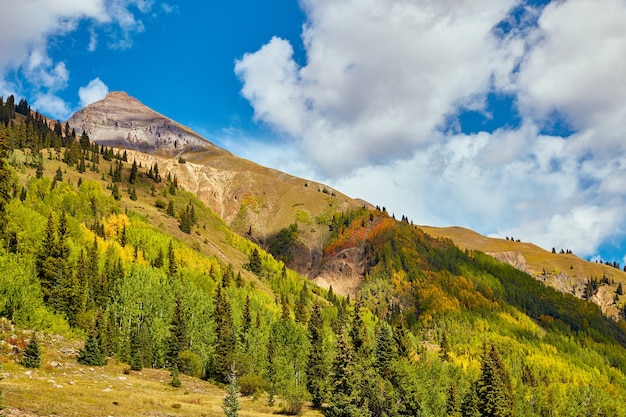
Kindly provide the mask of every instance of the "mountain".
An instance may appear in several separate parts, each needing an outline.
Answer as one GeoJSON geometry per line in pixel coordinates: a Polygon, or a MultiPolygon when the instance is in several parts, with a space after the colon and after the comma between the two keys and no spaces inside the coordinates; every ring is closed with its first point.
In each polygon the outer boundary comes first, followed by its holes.
{"type": "MultiPolygon", "coordinates": [[[[297,244],[288,249],[289,253],[279,254],[292,268],[327,287],[333,283],[340,293],[347,293],[342,283],[344,274],[338,274],[336,268],[322,263],[322,243],[328,235],[328,229],[323,220],[338,212],[350,210],[369,204],[349,197],[326,185],[299,178],[268,168],[238,157],[220,148],[180,125],[155,112],[123,92],[111,92],[104,99],[90,105],[73,115],[68,122],[76,132],[87,132],[91,140],[101,145],[118,147],[127,150],[129,160],[147,167],[157,163],[160,170],[176,177],[179,185],[190,191],[222,218],[234,230],[269,249],[282,231],[299,223],[297,244]]],[[[357,283],[355,274],[350,274],[347,284],[350,289],[357,283]]]]}
{"type": "Polygon", "coordinates": [[[159,153],[166,155],[176,155],[183,152],[195,150],[222,155],[228,153],[217,147],[189,129],[154,111],[124,92],[109,92],[105,98],[89,105],[74,114],[68,121],[71,127],[75,129],[78,134],[85,132],[99,143],[103,145],[159,153]]]}
{"type": "MultiPolygon", "coordinates": [[[[148,152],[97,145],[86,136],[57,133],[33,114],[0,123],[0,301],[1,403],[7,415],[182,415],[221,415],[225,383],[238,381],[243,415],[372,416],[517,416],[626,415],[626,321],[605,317],[598,305],[553,288],[525,272],[532,254],[510,254],[518,268],[419,227],[319,184],[271,170],[217,151],[193,150],[169,155],[157,147],[148,152]],[[196,196],[206,188],[222,196],[196,196]],[[278,231],[270,234],[259,226],[272,224],[278,231]],[[307,271],[308,277],[292,270],[289,264],[307,271]],[[312,278],[329,286],[327,290],[311,282],[312,278]],[[219,214],[237,212],[229,221],[219,214]],[[176,369],[184,375],[180,389],[176,369]],[[246,187],[246,193],[236,195],[237,187],[246,187]]],[[[522,242],[491,240],[459,228],[458,236],[521,253],[522,242]]],[[[599,277],[585,286],[590,298],[613,283],[599,277]]],[[[614,299],[622,307],[624,295],[616,287],[614,299]]],[[[573,260],[567,253],[558,259],[573,260]]]]}

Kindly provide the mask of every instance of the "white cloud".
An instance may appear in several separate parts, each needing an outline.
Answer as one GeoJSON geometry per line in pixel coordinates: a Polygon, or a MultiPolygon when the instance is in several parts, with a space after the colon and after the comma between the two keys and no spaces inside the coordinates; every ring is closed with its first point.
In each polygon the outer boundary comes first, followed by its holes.
{"type": "Polygon", "coordinates": [[[302,66],[294,61],[292,47],[285,39],[273,38],[257,52],[246,54],[236,62],[235,71],[243,82],[242,94],[253,105],[256,120],[294,138],[286,161],[261,151],[273,166],[315,172],[338,188],[421,223],[437,225],[465,225],[486,234],[511,235],[546,247],[566,247],[583,256],[593,255],[604,241],[626,236],[622,226],[626,220],[626,157],[621,157],[626,149],[626,83],[622,82],[626,67],[626,3],[619,0],[576,0],[554,1],[541,10],[515,1],[442,1],[304,0],[308,20],[302,33],[307,62],[302,66]],[[488,92],[513,94],[522,121],[519,127],[467,135],[460,134],[453,117],[465,109],[488,112],[486,97],[488,92]],[[541,132],[558,115],[575,130],[570,137],[549,136],[541,132]],[[504,18],[513,26],[509,32],[493,28],[504,18]],[[524,9],[522,15],[506,16],[514,5],[524,9]]]}
{"type": "Polygon", "coordinates": [[[65,0],[59,1],[37,0],[12,2],[10,13],[0,13],[0,84],[3,91],[24,96],[23,88],[32,90],[30,95],[35,97],[35,103],[41,111],[50,111],[50,116],[62,118],[70,106],[66,103],[62,103],[57,93],[66,88],[71,74],[66,62],[56,62],[48,55],[48,44],[50,39],[67,34],[77,29],[79,21],[90,21],[92,25],[90,40],[87,49],[92,52],[97,46],[97,30],[105,28],[110,38],[110,44],[115,47],[129,47],[132,43],[132,34],[144,31],[144,25],[137,15],[148,13],[153,5],[152,0],[65,0]],[[27,85],[15,85],[6,81],[6,76],[12,72],[19,72],[27,85]],[[134,13],[131,8],[140,11],[134,13]]]}
{"type": "Polygon", "coordinates": [[[102,99],[108,94],[109,90],[108,86],[101,81],[100,78],[95,78],[89,82],[87,86],[80,87],[78,93],[80,100],[80,104],[81,108],[86,106],[94,102],[102,99]]]}
{"type": "Polygon", "coordinates": [[[307,64],[300,68],[294,61],[292,47],[287,41],[275,38],[255,53],[247,54],[236,63],[235,71],[244,83],[242,94],[253,104],[256,118],[298,139],[303,150],[327,176],[341,175],[357,167],[404,156],[418,146],[429,142],[432,133],[459,104],[473,106],[490,87],[492,73],[503,66],[512,66],[514,61],[499,58],[497,53],[501,40],[491,33],[492,27],[504,17],[515,2],[491,0],[454,2],[429,1],[409,2],[399,0],[387,2],[363,0],[337,1],[326,0],[304,2],[309,22],[302,33],[307,53],[307,64]]]}
{"type": "Polygon", "coordinates": [[[59,97],[50,93],[36,96],[34,103],[30,106],[34,109],[37,109],[40,113],[48,115],[59,120],[66,120],[70,116],[72,112],[67,103],[59,97]]]}

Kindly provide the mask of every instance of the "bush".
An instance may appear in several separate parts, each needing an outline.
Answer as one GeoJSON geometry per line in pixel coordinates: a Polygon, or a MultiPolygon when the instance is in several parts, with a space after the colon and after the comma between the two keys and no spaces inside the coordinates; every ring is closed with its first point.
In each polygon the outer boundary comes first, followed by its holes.
{"type": "Polygon", "coordinates": [[[252,396],[268,389],[267,383],[262,377],[258,375],[253,373],[249,373],[244,375],[238,379],[240,389],[240,393],[244,396],[252,396]]]}
{"type": "Polygon", "coordinates": [[[180,353],[178,362],[180,370],[183,374],[195,377],[201,377],[204,371],[204,366],[203,361],[200,356],[188,350],[187,350],[180,353]]]}
{"type": "Polygon", "coordinates": [[[157,199],[155,203],[155,206],[160,209],[166,209],[167,205],[167,204],[164,200],[160,199],[157,199]]]}

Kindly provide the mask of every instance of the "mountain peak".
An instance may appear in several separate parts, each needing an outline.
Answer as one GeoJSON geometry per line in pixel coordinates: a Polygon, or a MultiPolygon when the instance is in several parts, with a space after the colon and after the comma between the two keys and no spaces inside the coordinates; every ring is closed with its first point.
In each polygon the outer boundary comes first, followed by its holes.
{"type": "Polygon", "coordinates": [[[102,145],[127,148],[152,153],[178,154],[183,152],[196,150],[209,151],[219,154],[228,154],[228,152],[214,145],[190,129],[153,110],[123,91],[114,91],[108,93],[105,98],[89,105],[72,115],[68,122],[79,134],[84,131],[89,135],[92,140],[102,145]]]}

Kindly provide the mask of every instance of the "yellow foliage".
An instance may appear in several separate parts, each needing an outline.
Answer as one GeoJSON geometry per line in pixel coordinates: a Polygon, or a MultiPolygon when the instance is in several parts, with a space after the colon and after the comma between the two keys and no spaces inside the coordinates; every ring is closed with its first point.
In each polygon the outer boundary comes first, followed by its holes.
{"type": "Polygon", "coordinates": [[[131,223],[128,217],[124,214],[110,214],[103,222],[105,234],[107,238],[117,237],[122,230],[124,226],[129,227],[131,223]]]}

